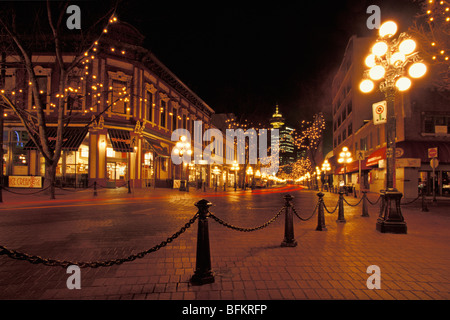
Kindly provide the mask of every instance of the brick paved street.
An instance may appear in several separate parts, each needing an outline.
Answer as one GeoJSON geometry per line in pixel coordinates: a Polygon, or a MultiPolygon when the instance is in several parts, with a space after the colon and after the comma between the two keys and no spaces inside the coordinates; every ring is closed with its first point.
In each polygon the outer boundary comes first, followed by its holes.
{"type": "MultiPolygon", "coordinates": [[[[0,299],[85,299],[212,300],[309,299],[380,300],[446,300],[450,298],[449,203],[440,200],[437,205],[429,205],[430,212],[422,212],[419,201],[401,208],[408,227],[408,234],[383,234],[374,230],[379,206],[369,206],[370,217],[361,217],[361,205],[355,207],[345,206],[346,223],[336,222],[337,214],[324,213],[328,231],[316,231],[317,215],[305,222],[294,216],[295,237],[298,247],[280,247],[284,232],[284,214],[266,228],[252,232],[241,232],[228,229],[209,218],[209,226],[212,266],[215,276],[215,283],[193,287],[189,282],[195,267],[197,222],[183,234],[165,247],[134,261],[108,267],[81,268],[81,290],[67,290],[66,281],[69,276],[64,268],[46,266],[12,259],[4,255],[0,256],[0,299]],[[381,271],[381,289],[369,290],[365,284],[369,275],[365,272],[369,265],[378,265],[381,271]]],[[[288,193],[294,196],[293,203],[299,215],[304,218],[310,217],[317,203],[316,191],[288,189],[252,191],[202,192],[193,189],[189,193],[162,189],[138,191],[128,194],[126,188],[114,190],[99,190],[99,195],[94,199],[91,189],[75,193],[62,190],[54,201],[48,201],[46,196],[19,196],[3,192],[4,203],[0,207],[0,245],[26,253],[59,260],[95,261],[121,258],[149,249],[177,231],[196,213],[195,202],[203,198],[212,202],[211,212],[231,224],[242,227],[258,226],[271,219],[284,204],[283,196],[288,193]]],[[[329,210],[334,209],[339,195],[326,192],[324,199],[329,210]]],[[[352,205],[359,200],[349,195],[346,199],[352,205]]],[[[370,201],[375,201],[379,195],[369,194],[370,201]]]]}

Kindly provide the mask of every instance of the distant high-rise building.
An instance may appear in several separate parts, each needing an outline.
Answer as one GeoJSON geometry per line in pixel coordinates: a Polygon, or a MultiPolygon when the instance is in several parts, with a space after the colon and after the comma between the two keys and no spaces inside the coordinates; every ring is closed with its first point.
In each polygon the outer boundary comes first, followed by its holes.
{"type": "Polygon", "coordinates": [[[284,165],[289,164],[295,162],[295,155],[294,150],[295,152],[294,140],[293,135],[294,129],[286,126],[283,126],[280,130],[280,165],[284,165]]]}
{"type": "Polygon", "coordinates": [[[294,138],[293,134],[295,129],[289,127],[285,125],[285,120],[280,112],[277,104],[276,108],[276,112],[271,116],[270,123],[274,129],[279,129],[279,137],[280,145],[279,154],[280,166],[281,166],[295,162],[295,151],[294,138]]]}

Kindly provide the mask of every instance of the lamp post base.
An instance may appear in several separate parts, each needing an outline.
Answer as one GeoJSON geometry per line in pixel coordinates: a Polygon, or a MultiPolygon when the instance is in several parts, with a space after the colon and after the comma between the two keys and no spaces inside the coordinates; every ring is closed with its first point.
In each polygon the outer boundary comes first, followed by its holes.
{"type": "Polygon", "coordinates": [[[406,222],[390,222],[379,220],[378,220],[376,224],[376,230],[382,233],[407,234],[407,229],[406,222]]]}
{"type": "Polygon", "coordinates": [[[377,221],[376,226],[376,230],[383,233],[407,234],[407,226],[402,215],[400,206],[400,202],[402,194],[395,189],[385,190],[384,198],[385,196],[385,202],[383,206],[381,214],[377,221]]]}

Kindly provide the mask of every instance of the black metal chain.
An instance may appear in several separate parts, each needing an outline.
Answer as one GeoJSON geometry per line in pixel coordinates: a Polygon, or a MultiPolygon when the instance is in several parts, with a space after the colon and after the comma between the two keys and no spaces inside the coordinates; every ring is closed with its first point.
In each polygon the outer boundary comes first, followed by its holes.
{"type": "Polygon", "coordinates": [[[81,268],[91,268],[106,267],[114,265],[119,265],[125,262],[133,261],[138,258],[142,258],[149,253],[157,251],[177,238],[189,228],[195,222],[198,217],[198,213],[192,218],[178,231],[165,240],[149,249],[129,256],[125,258],[116,259],[104,261],[82,262],[50,259],[46,259],[39,256],[31,255],[6,248],[6,247],[0,245],[0,255],[6,255],[12,259],[23,260],[27,261],[33,264],[37,264],[41,263],[47,266],[57,266],[65,268],[71,265],[76,265],[81,268]]]}
{"type": "Polygon", "coordinates": [[[325,204],[325,202],[323,202],[323,205],[325,209],[329,214],[333,214],[337,209],[339,205],[339,201],[338,201],[333,211],[329,211],[325,204]]]}
{"type": "Polygon", "coordinates": [[[344,198],[343,197],[344,202],[348,204],[350,206],[356,206],[360,204],[363,199],[363,197],[355,204],[351,204],[344,198]]]}
{"type": "Polygon", "coordinates": [[[317,210],[317,209],[319,205],[319,203],[317,203],[315,209],[313,211],[312,215],[310,217],[306,218],[302,218],[297,212],[293,206],[291,206],[294,213],[297,217],[298,218],[302,221],[307,221],[311,219],[314,215],[317,210]]]}
{"type": "Polygon", "coordinates": [[[381,197],[380,195],[377,200],[375,202],[371,202],[367,196],[366,197],[366,198],[369,203],[369,204],[374,205],[375,205],[380,201],[381,197]]]}
{"type": "Polygon", "coordinates": [[[401,205],[405,205],[410,204],[418,200],[421,196],[420,194],[419,196],[418,196],[414,199],[408,202],[400,203],[401,205]]]}
{"type": "Polygon", "coordinates": [[[21,195],[32,195],[40,193],[50,188],[51,186],[52,185],[47,186],[47,187],[34,192],[29,192],[25,193],[17,192],[10,190],[6,187],[2,186],[1,188],[6,191],[14,194],[21,195]]]}
{"type": "Polygon", "coordinates": [[[252,228],[246,228],[234,226],[228,223],[214,215],[215,214],[210,213],[209,217],[210,217],[220,224],[228,228],[239,231],[244,232],[249,232],[258,230],[262,229],[266,227],[272,223],[280,216],[282,212],[286,207],[282,207],[276,215],[271,219],[262,225],[252,228]]]}

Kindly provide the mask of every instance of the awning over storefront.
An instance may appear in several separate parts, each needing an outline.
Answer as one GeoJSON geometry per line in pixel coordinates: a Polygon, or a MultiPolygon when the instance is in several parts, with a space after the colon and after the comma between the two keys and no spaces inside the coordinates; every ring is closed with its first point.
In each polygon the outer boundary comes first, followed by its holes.
{"type": "MultiPolygon", "coordinates": [[[[69,127],[64,129],[62,143],[62,150],[67,151],[76,151],[78,150],[88,131],[88,128],[73,128],[69,127]]],[[[57,129],[58,128],[54,127],[47,128],[47,132],[49,143],[49,147],[53,149],[55,148],[57,133],[57,129]]],[[[26,144],[24,148],[26,150],[34,150],[38,149],[31,138],[26,144]]],[[[39,137],[35,140],[39,141],[39,137]]]]}
{"type": "Polygon", "coordinates": [[[151,139],[152,138],[145,137],[146,140],[149,144],[153,150],[158,156],[168,158],[170,157],[170,152],[168,147],[163,147],[159,141],[151,139]]]}
{"type": "MultiPolygon", "coordinates": [[[[401,141],[396,144],[396,158],[420,159],[421,162],[429,162],[431,158],[428,158],[428,149],[433,148],[438,148],[438,160],[442,163],[450,163],[450,142],[438,141],[439,142],[427,141],[401,141]]],[[[371,153],[366,160],[366,166],[372,166],[377,165],[379,160],[386,159],[386,147],[383,147],[371,153]]]]}
{"type": "MultiPolygon", "coordinates": [[[[346,172],[348,173],[357,172],[359,171],[359,161],[357,160],[347,164],[346,172]]],[[[335,173],[336,174],[344,174],[345,170],[344,165],[341,166],[336,168],[335,173]]],[[[366,166],[366,160],[361,160],[361,170],[370,170],[371,168],[366,166]]]]}
{"type": "Polygon", "coordinates": [[[370,154],[367,158],[366,160],[366,164],[367,166],[371,166],[378,165],[378,161],[386,158],[386,147],[381,147],[383,148],[378,149],[370,154]]]}
{"type": "Polygon", "coordinates": [[[133,146],[137,146],[137,144],[132,142],[134,141],[130,138],[130,131],[123,130],[117,129],[108,129],[108,132],[111,143],[114,150],[114,151],[119,152],[133,152],[133,146]]]}

